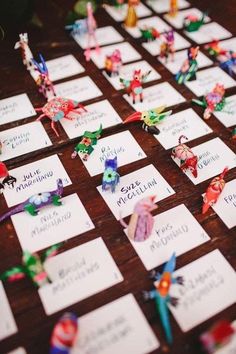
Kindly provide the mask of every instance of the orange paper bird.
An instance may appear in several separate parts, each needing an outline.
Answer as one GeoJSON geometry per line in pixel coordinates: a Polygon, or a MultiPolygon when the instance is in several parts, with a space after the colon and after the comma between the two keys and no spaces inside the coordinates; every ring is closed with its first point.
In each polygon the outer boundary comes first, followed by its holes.
{"type": "Polygon", "coordinates": [[[228,167],[226,167],[221,174],[213,179],[207,189],[206,192],[203,197],[203,201],[202,214],[205,214],[211,206],[215,204],[224,188],[225,184],[224,177],[228,170],[228,167]]]}

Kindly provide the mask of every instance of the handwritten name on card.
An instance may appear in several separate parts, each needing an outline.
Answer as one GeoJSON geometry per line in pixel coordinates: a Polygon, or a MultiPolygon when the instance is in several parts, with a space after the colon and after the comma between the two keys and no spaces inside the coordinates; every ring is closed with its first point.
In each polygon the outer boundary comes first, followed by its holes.
{"type": "Polygon", "coordinates": [[[104,171],[104,166],[106,159],[114,159],[117,155],[118,165],[119,167],[144,158],[147,156],[129,131],[125,131],[102,139],[99,139],[97,144],[93,152],[89,157],[88,161],[83,161],[90,175],[90,176],[94,176],[104,171]]]}
{"type": "Polygon", "coordinates": [[[128,294],[93,311],[79,318],[80,330],[80,334],[70,354],[87,354],[93,352],[97,354],[118,354],[125,353],[146,354],[151,352],[159,347],[159,343],[141,310],[137,302],[132,294],[128,294]]]}
{"type": "Polygon", "coordinates": [[[43,126],[41,122],[33,122],[19,126],[0,132],[0,140],[3,145],[1,157],[1,160],[4,161],[41,149],[52,145],[51,141],[43,126]]]}
{"type": "Polygon", "coordinates": [[[0,280],[0,319],[1,317],[0,326],[0,340],[2,340],[18,332],[17,327],[11,310],[10,305],[7,298],[2,282],[0,280]]]}
{"type": "Polygon", "coordinates": [[[22,166],[9,171],[9,173],[15,177],[17,181],[13,189],[5,188],[4,192],[4,196],[8,207],[10,207],[25,201],[28,198],[37,193],[51,191],[56,189],[56,180],[61,177],[64,187],[71,184],[71,181],[58,156],[56,155],[51,156],[22,166]]]}
{"type": "Polygon", "coordinates": [[[45,265],[48,274],[53,283],[44,286],[38,291],[45,310],[46,314],[50,315],[84,299],[108,288],[124,280],[120,272],[101,237],[100,237],[56,256],[48,260],[45,265]]]}
{"type": "MultiPolygon", "coordinates": [[[[97,44],[100,46],[106,45],[112,43],[120,42],[124,39],[120,34],[114,27],[110,26],[104,26],[106,27],[101,27],[96,29],[96,41],[95,43],[92,38],[91,43],[90,43],[93,48],[97,44]]],[[[74,34],[76,35],[73,35],[74,40],[77,42],[82,49],[87,49],[88,43],[88,34],[82,35],[78,34],[74,34]]],[[[95,54],[98,55],[100,54],[95,54]]]]}
{"type": "Polygon", "coordinates": [[[151,27],[155,28],[160,33],[171,29],[171,27],[167,24],[160,18],[156,16],[154,16],[152,17],[147,18],[140,20],[138,20],[137,25],[136,27],[126,27],[125,25],[123,26],[126,31],[133,37],[136,38],[140,38],[141,36],[140,28],[151,27]]]}
{"type": "Polygon", "coordinates": [[[122,86],[120,82],[120,78],[124,78],[126,80],[132,80],[133,76],[135,70],[141,70],[142,73],[146,73],[150,71],[150,73],[147,78],[146,82],[150,82],[161,78],[160,74],[146,61],[144,60],[142,61],[141,61],[125,65],[121,67],[119,75],[111,77],[104,71],[103,74],[115,89],[118,90],[122,89],[122,86]]]}
{"type": "Polygon", "coordinates": [[[21,245],[22,249],[26,249],[31,252],[36,252],[57,243],[64,241],[93,229],[94,226],[91,220],[77,194],[73,194],[63,198],[62,199],[63,206],[50,206],[43,209],[40,212],[37,216],[33,217],[24,212],[12,216],[12,221],[21,245]]]}
{"type": "Polygon", "coordinates": [[[49,59],[46,63],[49,72],[49,76],[51,81],[56,81],[62,79],[79,74],[80,74],[86,70],[83,67],[76,59],[72,54],[71,54],[60,57],[50,60],[49,59]]]}
{"type": "Polygon", "coordinates": [[[100,48],[100,53],[98,56],[96,53],[92,52],[91,54],[91,58],[95,65],[100,69],[104,68],[105,60],[107,55],[111,55],[114,51],[114,50],[119,49],[121,54],[122,62],[124,64],[133,61],[142,59],[141,55],[127,42],[123,42],[121,43],[115,44],[100,48]]]}
{"type": "Polygon", "coordinates": [[[179,298],[179,305],[175,308],[170,305],[170,310],[178,323],[182,331],[185,332],[190,330],[236,302],[236,294],[233,290],[236,286],[236,274],[234,270],[219,250],[217,249],[203,256],[191,263],[179,269],[174,274],[174,276],[183,276],[185,285],[171,288],[170,295],[179,298]]]}
{"type": "Polygon", "coordinates": [[[217,203],[212,206],[213,209],[226,225],[229,228],[236,226],[236,179],[233,180],[229,182],[227,182],[217,202],[217,203]]]}
{"type": "MultiPolygon", "coordinates": [[[[127,12],[128,8],[127,4],[122,4],[122,6],[123,7],[119,8],[116,6],[108,6],[110,5],[105,6],[105,9],[108,13],[115,21],[119,22],[124,21],[127,15],[127,12]]],[[[152,13],[144,4],[140,2],[135,8],[136,13],[138,18],[145,17],[151,15],[152,13]]]]}
{"type": "Polygon", "coordinates": [[[141,199],[152,195],[156,195],[155,202],[159,201],[168,197],[174,194],[175,192],[167,182],[156,169],[153,165],[148,165],[143,168],[121,177],[120,182],[116,189],[115,194],[107,191],[103,192],[102,190],[102,186],[96,187],[110,209],[118,221],[120,218],[122,212],[122,217],[125,217],[131,214],[136,203],[141,199]]]}
{"type": "Polygon", "coordinates": [[[57,96],[75,100],[81,102],[94,98],[98,97],[102,95],[102,93],[100,90],[89,76],[84,77],[68,81],[54,86],[57,96]]]}
{"type": "MultiPolygon", "coordinates": [[[[164,19],[171,24],[171,26],[175,27],[175,28],[179,29],[183,28],[184,24],[184,18],[190,15],[195,17],[200,18],[202,17],[202,13],[199,9],[195,8],[190,8],[190,9],[179,11],[178,12],[174,17],[167,14],[164,15],[164,19]]],[[[206,16],[204,18],[204,23],[206,23],[210,21],[210,17],[206,16]]]]}
{"type": "Polygon", "coordinates": [[[7,98],[0,100],[0,125],[12,122],[26,118],[36,115],[36,113],[26,93],[7,98]]]}
{"type": "Polygon", "coordinates": [[[197,75],[197,79],[193,81],[189,81],[184,84],[197,96],[202,96],[212,91],[216,84],[218,83],[223,84],[225,88],[229,88],[234,86],[236,85],[236,81],[234,80],[220,68],[218,67],[215,67],[203,70],[197,72],[196,77],[197,75]]]}
{"type": "Polygon", "coordinates": [[[203,25],[199,30],[194,32],[190,32],[184,31],[185,35],[189,37],[190,39],[199,44],[210,42],[216,38],[219,40],[228,38],[232,36],[232,33],[231,33],[223,27],[217,23],[215,22],[211,22],[211,23],[203,25]]]}
{"type": "Polygon", "coordinates": [[[153,231],[150,237],[143,242],[135,242],[130,240],[131,243],[147,270],[150,270],[168,261],[175,250],[177,256],[178,256],[210,240],[208,235],[186,207],[183,203],[180,205],[160,214],[156,215],[154,218],[154,224],[153,231]]]}
{"type": "MultiPolygon", "coordinates": [[[[170,8],[170,1],[168,0],[157,0],[159,1],[148,0],[147,3],[155,12],[159,13],[168,12],[170,8]]],[[[178,3],[178,8],[181,9],[186,8],[190,6],[190,4],[188,1],[184,0],[179,0],[178,3]]]]}
{"type": "MultiPolygon", "coordinates": [[[[201,144],[193,148],[192,149],[193,153],[198,157],[198,163],[197,167],[198,173],[198,177],[196,178],[188,171],[184,172],[195,185],[196,185],[206,180],[219,174],[223,171],[226,166],[230,169],[236,166],[236,155],[220,138],[216,138],[201,144]]],[[[178,166],[179,164],[179,159],[174,159],[178,166]]]]}
{"type": "Polygon", "coordinates": [[[104,100],[86,106],[87,112],[83,112],[79,115],[77,114],[75,118],[71,121],[67,120],[61,120],[60,122],[70,139],[72,139],[83,135],[84,131],[96,131],[102,123],[103,129],[122,123],[122,121],[120,117],[109,102],[108,100],[104,100]]]}
{"type": "Polygon", "coordinates": [[[174,147],[178,144],[178,140],[179,136],[184,135],[188,137],[188,141],[198,138],[207,134],[211,133],[213,131],[208,126],[197,114],[193,109],[189,108],[189,109],[181,111],[166,118],[158,126],[160,133],[159,135],[153,135],[161,144],[166,150],[174,147]]]}
{"type": "MultiPolygon", "coordinates": [[[[160,47],[162,43],[163,42],[161,38],[158,39],[150,42],[142,43],[142,45],[151,55],[156,56],[160,54],[160,47]]],[[[191,45],[190,44],[186,39],[176,32],[174,32],[174,36],[175,50],[180,50],[186,48],[187,48],[191,45]]],[[[176,59],[176,54],[178,53],[175,53],[175,57],[176,59]]],[[[182,66],[182,63],[181,64],[182,66]]]]}
{"type": "MultiPolygon", "coordinates": [[[[187,57],[187,50],[183,50],[175,53],[174,61],[170,60],[166,63],[166,59],[164,58],[158,57],[158,60],[173,74],[177,74],[187,57]]],[[[204,67],[212,65],[213,63],[209,58],[200,51],[199,51],[197,59],[199,69],[204,67]]]]}
{"type": "Polygon", "coordinates": [[[173,105],[181,103],[185,101],[185,98],[167,82],[165,82],[160,84],[154,85],[144,89],[143,92],[143,102],[139,102],[139,98],[137,96],[137,102],[133,105],[132,98],[126,94],[123,96],[130,105],[137,111],[143,111],[155,108],[160,106],[165,105],[169,107],[173,105]],[[168,100],[166,99],[168,96],[168,100]]]}
{"type": "Polygon", "coordinates": [[[226,96],[225,102],[226,100],[226,104],[223,110],[224,111],[215,112],[213,113],[216,118],[226,127],[230,127],[236,125],[236,95],[231,96],[227,97],[226,96]]]}

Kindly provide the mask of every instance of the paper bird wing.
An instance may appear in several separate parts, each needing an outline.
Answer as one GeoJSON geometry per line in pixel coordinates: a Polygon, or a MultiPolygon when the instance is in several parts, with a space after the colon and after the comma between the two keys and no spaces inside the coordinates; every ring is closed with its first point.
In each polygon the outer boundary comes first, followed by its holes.
{"type": "Polygon", "coordinates": [[[156,306],[159,313],[161,322],[164,329],[167,341],[170,345],[173,341],[172,332],[171,330],[169,316],[169,310],[167,306],[166,300],[167,299],[160,296],[159,296],[155,298],[156,306]]]}
{"type": "Polygon", "coordinates": [[[152,123],[155,124],[160,122],[167,117],[171,115],[172,111],[171,109],[170,111],[164,112],[157,115],[157,117],[152,120],[152,123]]]}
{"type": "Polygon", "coordinates": [[[131,81],[130,80],[126,80],[122,78],[120,78],[120,83],[126,88],[130,86],[131,81]]]}
{"type": "Polygon", "coordinates": [[[42,262],[44,263],[47,259],[52,257],[58,254],[58,251],[60,247],[61,247],[63,243],[59,243],[59,244],[54,245],[47,249],[43,255],[42,258],[42,262]]]}
{"type": "Polygon", "coordinates": [[[18,267],[14,267],[4,272],[4,273],[0,275],[0,280],[4,280],[13,281],[19,280],[25,277],[26,276],[25,269],[23,266],[16,266],[18,267]]]}
{"type": "Polygon", "coordinates": [[[205,108],[206,106],[205,102],[203,101],[201,101],[197,99],[192,99],[192,102],[196,104],[205,108]]]}

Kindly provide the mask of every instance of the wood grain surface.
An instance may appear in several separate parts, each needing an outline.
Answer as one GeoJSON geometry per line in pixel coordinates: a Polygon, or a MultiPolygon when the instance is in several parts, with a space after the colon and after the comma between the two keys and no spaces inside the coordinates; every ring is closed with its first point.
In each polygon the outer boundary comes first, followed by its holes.
{"type": "MultiPolygon", "coordinates": [[[[156,353],[167,352],[177,354],[201,354],[198,344],[198,336],[216,321],[223,318],[233,321],[236,317],[236,304],[230,307],[187,333],[182,333],[172,315],[171,322],[174,335],[174,344],[172,348],[167,349],[161,325],[153,302],[144,303],[141,290],[150,289],[151,283],[148,277],[148,273],[130,243],[125,236],[121,227],[95,188],[101,184],[101,174],[91,178],[80,159],[71,160],[70,156],[78,139],[69,140],[59,123],[60,138],[56,138],[50,127],[50,121],[46,119],[42,122],[53,143],[50,147],[8,161],[7,166],[11,169],[42,158],[57,153],[72,181],[72,185],[65,188],[65,197],[76,191],[95,225],[95,229],[65,242],[61,251],[67,250],[91,240],[101,235],[124,277],[124,281],[106,290],[65,309],[74,311],[77,315],[81,316],[128,293],[133,293],[161,344],[156,353]]],[[[86,63],[81,49],[76,43],[64,30],[64,22],[65,16],[73,1],[65,0],[41,0],[36,3],[39,16],[44,24],[44,29],[38,29],[28,26],[16,26],[6,33],[6,37],[0,44],[0,99],[26,92],[35,107],[42,106],[45,102],[38,92],[34,82],[23,66],[19,52],[13,49],[19,32],[28,31],[31,50],[35,54],[42,53],[47,60],[72,53],[85,68],[86,72],[75,77],[89,75],[103,93],[103,97],[86,102],[86,104],[107,98],[123,119],[134,111],[122,97],[122,92],[114,89],[92,62],[86,63]]],[[[218,248],[236,270],[236,228],[229,230],[211,208],[206,216],[201,215],[202,195],[208,185],[209,180],[196,186],[187,178],[170,158],[170,150],[165,150],[154,137],[141,130],[139,125],[132,124],[128,126],[120,125],[104,130],[103,137],[129,129],[148,157],[120,168],[119,169],[120,176],[124,175],[152,163],[175,190],[176,194],[158,203],[160,207],[156,213],[160,213],[180,204],[184,203],[210,236],[210,241],[177,258],[177,269],[218,248]]],[[[59,312],[51,316],[46,316],[36,290],[28,279],[15,283],[5,283],[4,286],[19,330],[18,333],[0,342],[0,353],[5,353],[19,346],[24,346],[28,354],[43,354],[48,352],[50,335],[54,324],[64,311],[59,312]]],[[[175,112],[191,107],[202,117],[202,109],[192,105],[190,101],[194,96],[187,88],[176,83],[171,73],[143,48],[138,40],[134,39],[101,8],[96,15],[98,26],[113,25],[138,51],[163,77],[156,82],[169,81],[188,101],[172,108],[175,112]]],[[[235,0],[190,0],[192,5],[202,10],[208,10],[209,16],[234,34],[236,34],[235,20],[236,16],[235,0]]],[[[20,263],[22,251],[12,224],[10,220],[0,225],[0,273],[12,266],[20,263]]],[[[195,146],[218,136],[236,153],[236,143],[231,140],[231,130],[224,127],[213,115],[207,123],[212,129],[213,133],[190,142],[189,147],[195,146]]],[[[3,130],[33,121],[35,117],[0,126],[3,130]]],[[[236,178],[236,168],[230,170],[226,177],[226,182],[236,178]]],[[[0,199],[0,213],[8,210],[3,195],[0,199]]],[[[227,95],[236,93],[236,87],[227,90],[227,95]]],[[[144,86],[147,87],[157,83],[152,81],[144,86]]],[[[201,50],[206,54],[204,50],[201,45],[201,50]]],[[[66,82],[69,78],[60,81],[66,82]]]]}

